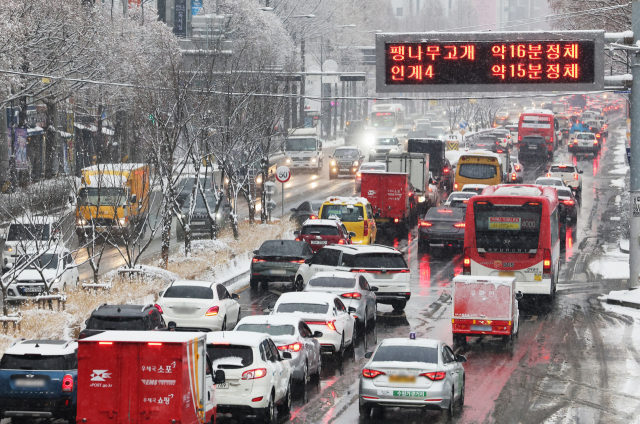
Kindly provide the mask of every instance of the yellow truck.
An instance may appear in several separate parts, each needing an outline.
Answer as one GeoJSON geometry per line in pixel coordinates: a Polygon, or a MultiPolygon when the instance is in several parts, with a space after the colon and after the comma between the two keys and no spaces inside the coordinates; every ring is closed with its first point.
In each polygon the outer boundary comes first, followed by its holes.
{"type": "Polygon", "coordinates": [[[126,238],[144,232],[144,224],[148,213],[149,201],[149,166],[142,164],[100,164],[83,169],[76,210],[76,232],[81,240],[85,240],[88,235],[96,233],[126,238]]]}

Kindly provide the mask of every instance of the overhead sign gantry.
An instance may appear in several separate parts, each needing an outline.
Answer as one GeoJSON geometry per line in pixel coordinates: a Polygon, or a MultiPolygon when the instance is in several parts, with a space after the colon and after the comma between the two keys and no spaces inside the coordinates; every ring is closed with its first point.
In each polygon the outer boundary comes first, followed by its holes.
{"type": "Polygon", "coordinates": [[[483,32],[455,33],[443,32],[392,34],[376,34],[376,83],[378,92],[419,92],[558,91],[596,91],[604,89],[604,31],[557,31],[553,32],[483,32]]]}

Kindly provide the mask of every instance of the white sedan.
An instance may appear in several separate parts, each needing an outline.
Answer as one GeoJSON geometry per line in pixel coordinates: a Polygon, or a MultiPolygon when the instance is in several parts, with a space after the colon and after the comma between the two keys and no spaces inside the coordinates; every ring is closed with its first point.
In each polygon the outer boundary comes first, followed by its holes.
{"type": "Polygon", "coordinates": [[[290,313],[302,318],[312,331],[319,331],[324,334],[318,338],[321,346],[321,352],[330,353],[342,357],[347,347],[353,347],[356,334],[356,327],[355,320],[351,314],[356,312],[355,308],[347,308],[338,296],[328,293],[287,292],[281,295],[274,307],[274,312],[279,314],[290,313]]]}
{"type": "Polygon", "coordinates": [[[254,315],[245,317],[239,322],[234,331],[247,331],[268,334],[281,352],[289,352],[292,356],[291,362],[293,378],[304,385],[309,381],[310,376],[314,376],[318,380],[320,376],[321,366],[320,343],[316,338],[322,337],[323,333],[318,331],[313,332],[301,318],[290,314],[276,314],[272,315],[254,315]]]}
{"type": "Polygon", "coordinates": [[[230,294],[222,284],[203,281],[177,280],[159,294],[156,306],[170,328],[174,322],[176,327],[210,331],[226,330],[234,327],[240,319],[241,312],[237,294],[230,294]]]}

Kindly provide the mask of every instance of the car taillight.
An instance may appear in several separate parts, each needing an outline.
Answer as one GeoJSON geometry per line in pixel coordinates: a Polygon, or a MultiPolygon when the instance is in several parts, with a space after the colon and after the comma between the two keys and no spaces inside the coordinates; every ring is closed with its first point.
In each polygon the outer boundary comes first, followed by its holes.
{"type": "Polygon", "coordinates": [[[363,236],[368,236],[369,228],[368,221],[366,220],[364,221],[363,236]]]}
{"type": "Polygon", "coordinates": [[[357,178],[361,178],[361,174],[362,175],[359,171],[356,175],[357,178]]]}
{"type": "Polygon", "coordinates": [[[74,383],[73,376],[69,374],[65,375],[62,381],[62,391],[65,392],[72,392],[74,388],[74,383]]]}
{"type": "Polygon", "coordinates": [[[433,192],[433,190],[430,186],[428,190],[429,192],[433,192]]]}
{"type": "Polygon", "coordinates": [[[443,172],[445,173],[443,174],[447,174],[451,171],[450,170],[449,168],[445,168],[443,172]]]}
{"type": "Polygon", "coordinates": [[[419,224],[420,227],[431,227],[433,224],[427,221],[420,221],[419,224]]]}
{"type": "Polygon", "coordinates": [[[362,374],[364,378],[374,378],[380,375],[386,375],[384,372],[371,369],[366,369],[366,368],[362,370],[362,374]]]}
{"type": "Polygon", "coordinates": [[[471,275],[470,266],[471,261],[470,258],[470,248],[465,248],[464,250],[463,265],[463,275],[471,275]]]}
{"type": "Polygon", "coordinates": [[[546,176],[547,177],[551,177],[551,173],[547,173],[546,176]]]}
{"type": "Polygon", "coordinates": [[[286,345],[278,346],[279,351],[298,352],[301,350],[302,344],[297,342],[292,344],[286,345]]]}
{"type": "Polygon", "coordinates": [[[596,133],[596,137],[599,138],[602,136],[598,133],[597,135],[596,133]]]}
{"type": "Polygon", "coordinates": [[[456,190],[457,192],[458,188],[458,183],[454,183],[454,190],[456,190]]]}
{"type": "Polygon", "coordinates": [[[253,258],[252,261],[253,263],[262,262],[267,262],[263,259],[253,258]]]}
{"type": "Polygon", "coordinates": [[[318,219],[316,215],[311,215],[310,218],[311,219],[313,220],[318,219]]]}
{"type": "Polygon", "coordinates": [[[336,331],[335,322],[336,321],[327,321],[326,323],[327,327],[333,331],[336,331]]]}
{"type": "Polygon", "coordinates": [[[344,245],[345,242],[344,239],[340,239],[338,242],[339,245],[344,245]]]}
{"type": "Polygon", "coordinates": [[[594,145],[597,145],[598,143],[597,139],[595,140],[594,141],[594,145]]]}
{"type": "Polygon", "coordinates": [[[301,241],[301,239],[300,238],[296,238],[295,241],[301,241]]]}
{"type": "Polygon", "coordinates": [[[574,145],[577,145],[578,141],[577,139],[574,139],[573,142],[574,145]]]}
{"type": "Polygon", "coordinates": [[[159,313],[163,314],[163,310],[161,306],[157,304],[154,304],[154,306],[158,311],[159,313]]]}
{"type": "Polygon", "coordinates": [[[219,311],[219,307],[218,306],[214,306],[210,308],[209,308],[205,314],[205,316],[214,316],[218,315],[219,311]]]}
{"type": "Polygon", "coordinates": [[[398,223],[399,222],[399,218],[394,218],[394,223],[398,223]]]}
{"type": "Polygon", "coordinates": [[[574,201],[570,199],[569,200],[565,200],[562,202],[566,205],[570,206],[574,205],[574,201]]]}
{"type": "Polygon", "coordinates": [[[465,223],[463,222],[458,223],[454,224],[454,227],[457,228],[465,228],[465,223]]]}
{"type": "Polygon", "coordinates": [[[511,181],[515,181],[517,180],[517,176],[516,173],[513,173],[511,179],[513,180],[511,181]]]}
{"type": "Polygon", "coordinates": [[[305,260],[303,259],[301,260],[294,260],[289,262],[294,263],[302,264],[305,263],[305,260]]]}
{"type": "Polygon", "coordinates": [[[574,173],[574,175],[573,175],[575,180],[578,180],[579,178],[579,177],[578,173],[574,173]]]}
{"type": "Polygon", "coordinates": [[[430,372],[419,374],[419,376],[422,376],[427,378],[433,381],[443,380],[446,376],[446,372],[442,371],[443,372],[430,372]]]}
{"type": "Polygon", "coordinates": [[[262,378],[266,376],[268,371],[264,368],[258,368],[260,369],[256,369],[245,371],[242,375],[241,379],[244,380],[249,380],[262,378]]]}
{"type": "Polygon", "coordinates": [[[522,140],[522,136],[520,135],[518,135],[518,141],[521,141],[522,140]]]}
{"type": "Polygon", "coordinates": [[[546,249],[544,250],[543,265],[543,274],[547,274],[549,277],[551,273],[551,254],[550,250],[546,249]]]}
{"type": "Polygon", "coordinates": [[[350,299],[360,299],[362,294],[355,292],[351,293],[347,293],[341,294],[341,298],[342,297],[350,299]]]}
{"type": "Polygon", "coordinates": [[[519,164],[515,164],[514,167],[514,168],[516,171],[520,171],[520,166],[519,164]]]}

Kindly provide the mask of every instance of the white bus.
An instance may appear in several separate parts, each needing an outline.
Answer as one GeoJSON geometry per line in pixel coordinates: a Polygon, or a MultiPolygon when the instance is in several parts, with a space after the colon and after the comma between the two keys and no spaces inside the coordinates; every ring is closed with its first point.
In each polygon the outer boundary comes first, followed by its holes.
{"type": "Polygon", "coordinates": [[[405,109],[403,105],[399,104],[377,104],[372,107],[370,118],[369,125],[378,131],[384,132],[389,131],[393,131],[404,124],[404,119],[405,109]]]}

